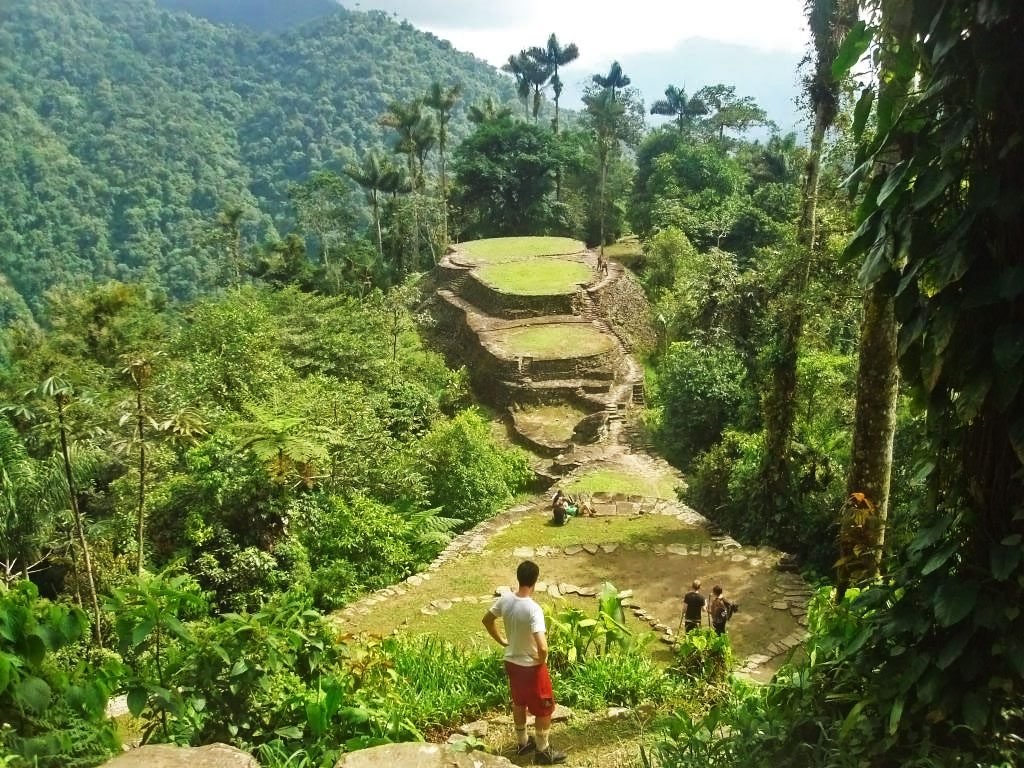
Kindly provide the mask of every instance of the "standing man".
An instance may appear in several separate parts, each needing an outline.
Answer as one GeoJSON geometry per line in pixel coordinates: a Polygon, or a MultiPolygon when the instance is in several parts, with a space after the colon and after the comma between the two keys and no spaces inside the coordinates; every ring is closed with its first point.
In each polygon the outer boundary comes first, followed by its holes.
{"type": "Polygon", "coordinates": [[[693,580],[691,591],[686,593],[683,598],[684,606],[684,614],[683,616],[686,633],[701,626],[702,616],[702,612],[706,604],[706,599],[700,592],[701,584],[700,580],[693,580]]]}
{"type": "Polygon", "coordinates": [[[517,755],[525,755],[536,749],[535,763],[548,765],[562,763],[567,758],[564,753],[555,751],[549,744],[551,717],[555,707],[551,682],[546,663],[548,651],[544,613],[532,597],[539,574],[539,567],[533,561],[524,561],[517,568],[518,591],[502,594],[483,617],[482,622],[488,633],[497,643],[505,648],[504,660],[511,691],[513,716],[518,744],[517,755]],[[527,737],[527,710],[534,715],[536,738],[527,737]],[[502,637],[496,625],[497,618],[502,618],[506,637],[502,637]]]}

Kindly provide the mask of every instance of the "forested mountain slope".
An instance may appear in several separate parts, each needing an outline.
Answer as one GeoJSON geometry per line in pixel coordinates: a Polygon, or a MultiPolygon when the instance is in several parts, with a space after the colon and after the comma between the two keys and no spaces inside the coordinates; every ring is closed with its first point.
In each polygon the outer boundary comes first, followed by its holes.
{"type": "Polygon", "coordinates": [[[159,6],[168,10],[186,12],[198,18],[205,18],[215,23],[245,26],[258,31],[277,32],[315,20],[339,11],[340,7],[335,0],[263,0],[156,0],[159,6]]]}
{"type": "Polygon", "coordinates": [[[270,37],[158,9],[152,0],[35,0],[30,3],[5,3],[0,9],[0,161],[6,179],[0,190],[0,269],[31,305],[47,287],[87,276],[128,280],[147,276],[158,280],[174,294],[185,297],[216,283],[220,272],[215,248],[202,245],[218,210],[228,203],[240,203],[251,226],[288,228],[287,188],[321,167],[339,168],[358,153],[387,139],[377,119],[391,101],[424,95],[432,80],[463,84],[464,96],[451,127],[456,138],[465,130],[464,107],[488,95],[511,96],[511,86],[489,66],[381,13],[338,12],[294,31],[270,37]]]}

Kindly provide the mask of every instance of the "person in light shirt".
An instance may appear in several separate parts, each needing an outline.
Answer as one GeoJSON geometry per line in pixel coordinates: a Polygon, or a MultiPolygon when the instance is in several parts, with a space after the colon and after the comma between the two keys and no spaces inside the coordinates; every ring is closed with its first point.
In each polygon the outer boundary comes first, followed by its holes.
{"type": "Polygon", "coordinates": [[[552,716],[555,706],[551,682],[547,667],[548,647],[543,609],[532,599],[540,568],[533,561],[524,561],[517,568],[518,591],[503,593],[485,614],[482,622],[488,633],[498,644],[504,647],[504,661],[511,692],[513,716],[517,739],[517,755],[525,755],[536,749],[535,762],[539,764],[557,764],[565,761],[565,754],[554,750],[549,741],[552,716]],[[527,711],[535,716],[535,738],[527,735],[527,711]],[[496,624],[500,617],[504,630],[504,637],[496,624]]]}

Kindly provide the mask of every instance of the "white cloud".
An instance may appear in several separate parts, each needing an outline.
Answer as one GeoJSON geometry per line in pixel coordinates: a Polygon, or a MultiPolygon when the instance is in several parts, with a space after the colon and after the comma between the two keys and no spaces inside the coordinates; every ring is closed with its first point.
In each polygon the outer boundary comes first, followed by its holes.
{"type": "MultiPolygon", "coordinates": [[[[449,41],[459,50],[467,50],[497,66],[521,48],[542,44],[553,31],[562,42],[576,42],[582,52],[577,66],[600,70],[612,60],[639,53],[671,50],[684,39],[698,37],[756,47],[761,50],[800,51],[806,46],[807,36],[803,14],[803,0],[633,0],[627,3],[604,0],[519,0],[515,3],[466,0],[365,0],[359,7],[387,10],[449,41]]],[[[355,7],[353,0],[345,0],[344,6],[355,7]]]]}

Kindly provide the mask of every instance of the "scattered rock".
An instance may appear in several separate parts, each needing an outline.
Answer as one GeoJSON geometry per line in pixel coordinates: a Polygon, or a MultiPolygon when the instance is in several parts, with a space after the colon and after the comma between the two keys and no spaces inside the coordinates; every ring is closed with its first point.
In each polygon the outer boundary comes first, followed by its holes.
{"type": "Polygon", "coordinates": [[[580,588],[576,585],[569,583],[560,583],[558,587],[559,591],[563,594],[578,594],[580,588]]]}
{"type": "Polygon", "coordinates": [[[679,556],[686,556],[688,553],[688,549],[685,545],[679,544],[670,544],[666,546],[666,551],[671,554],[679,556]]]}
{"type": "Polygon", "coordinates": [[[147,745],[124,753],[104,764],[103,768],[259,768],[259,764],[251,755],[224,744],[216,743],[206,746],[189,748],[166,745],[147,745]]]}
{"type": "Polygon", "coordinates": [[[578,594],[583,597],[595,597],[598,593],[598,589],[591,587],[583,587],[578,590],[578,594]]]}
{"type": "Polygon", "coordinates": [[[455,751],[450,745],[422,743],[406,743],[404,744],[388,744],[345,754],[336,764],[334,768],[514,768],[514,764],[504,757],[478,751],[466,752],[455,751]]]}
{"type": "Polygon", "coordinates": [[[570,545],[563,549],[564,554],[570,556],[578,554],[583,551],[583,547],[579,545],[570,545]]]}
{"type": "Polygon", "coordinates": [[[424,580],[422,576],[417,574],[415,574],[408,577],[407,583],[413,586],[420,586],[424,580]]]}
{"type": "Polygon", "coordinates": [[[589,543],[582,545],[584,550],[589,554],[594,555],[599,551],[598,545],[589,543]]]}
{"type": "Polygon", "coordinates": [[[710,544],[703,544],[700,549],[700,555],[703,557],[710,557],[712,554],[712,548],[710,544]]]}
{"type": "Polygon", "coordinates": [[[657,632],[664,633],[669,629],[666,625],[659,623],[655,621],[651,624],[652,628],[657,632]]]}
{"type": "Polygon", "coordinates": [[[513,552],[513,556],[519,559],[528,559],[535,556],[535,550],[531,547],[516,547],[513,552]]]}
{"type": "Polygon", "coordinates": [[[510,587],[506,586],[499,586],[495,588],[493,595],[497,597],[502,595],[514,591],[510,587]]]}
{"type": "Polygon", "coordinates": [[[489,725],[486,720],[477,720],[459,727],[458,732],[465,735],[480,739],[485,739],[488,733],[489,725]]]}
{"type": "Polygon", "coordinates": [[[746,555],[742,554],[735,554],[730,557],[731,562],[737,563],[746,561],[748,559],[746,555]]]}
{"type": "Polygon", "coordinates": [[[439,610],[431,606],[426,606],[420,609],[421,614],[429,616],[435,616],[439,614],[439,610]]]}
{"type": "Polygon", "coordinates": [[[788,602],[784,600],[780,600],[771,603],[771,607],[776,610],[788,610],[789,606],[788,602]]]}
{"type": "Polygon", "coordinates": [[[547,591],[550,596],[554,598],[560,598],[561,594],[557,586],[553,584],[548,586],[547,591]]]}
{"type": "Polygon", "coordinates": [[[629,714],[629,709],[621,707],[609,707],[606,712],[606,718],[612,720],[621,718],[629,714]]]}

